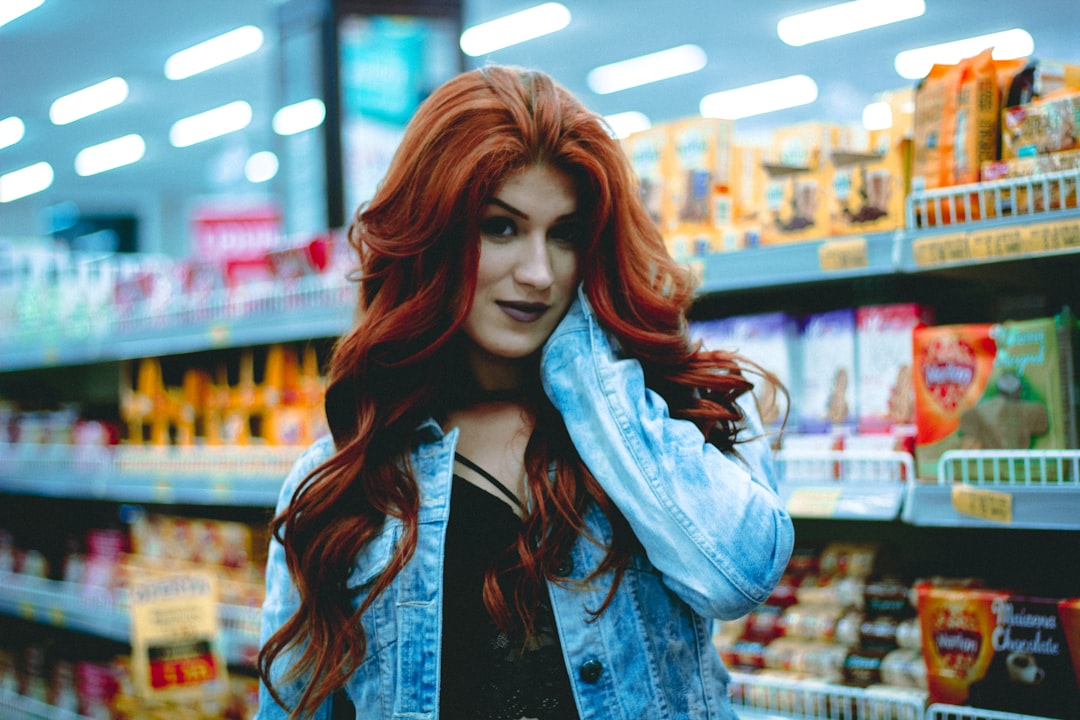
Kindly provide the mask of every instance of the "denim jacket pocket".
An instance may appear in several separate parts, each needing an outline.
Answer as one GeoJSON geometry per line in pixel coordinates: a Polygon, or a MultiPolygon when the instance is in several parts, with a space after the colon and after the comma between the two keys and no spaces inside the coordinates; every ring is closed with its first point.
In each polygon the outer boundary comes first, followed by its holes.
{"type": "MultiPolygon", "coordinates": [[[[385,572],[390,565],[401,534],[400,522],[388,518],[382,531],[364,545],[356,557],[353,568],[345,584],[352,595],[352,603],[355,610],[368,599],[378,578],[385,572]]],[[[394,642],[396,637],[395,609],[398,595],[395,581],[378,596],[366,610],[361,620],[368,645],[363,665],[375,659],[386,647],[394,642]]]]}

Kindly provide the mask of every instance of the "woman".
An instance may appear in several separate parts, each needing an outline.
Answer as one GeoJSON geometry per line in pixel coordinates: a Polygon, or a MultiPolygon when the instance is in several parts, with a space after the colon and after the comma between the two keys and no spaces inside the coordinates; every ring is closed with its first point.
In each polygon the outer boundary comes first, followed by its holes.
{"type": "Polygon", "coordinates": [[[263,616],[260,717],[331,717],[331,705],[352,704],[357,718],[730,718],[724,669],[710,643],[711,618],[735,618],[765,600],[786,565],[793,541],[791,523],[778,500],[748,381],[731,354],[701,351],[688,337],[684,313],[693,297],[688,277],[671,261],[639,198],[626,158],[599,119],[543,73],[494,66],[462,74],[432,93],[413,118],[378,193],[349,229],[361,259],[359,323],[339,341],[331,361],[326,407],[332,434],[306,451],[285,483],[274,522],[263,616]]]}

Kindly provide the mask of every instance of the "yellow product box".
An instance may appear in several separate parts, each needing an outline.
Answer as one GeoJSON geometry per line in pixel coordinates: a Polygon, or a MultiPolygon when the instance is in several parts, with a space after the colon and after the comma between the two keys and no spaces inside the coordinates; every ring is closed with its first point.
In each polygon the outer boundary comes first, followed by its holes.
{"type": "Polygon", "coordinates": [[[838,149],[831,154],[832,174],[828,198],[831,234],[836,235],[898,230],[904,226],[905,202],[910,180],[911,140],[887,130],[871,130],[867,149],[859,150],[838,149]]]}
{"type": "Polygon", "coordinates": [[[832,179],[832,168],[829,158],[836,147],[855,145],[853,128],[825,123],[805,123],[777,129],[773,134],[773,147],[765,153],[763,166],[767,176],[763,205],[765,213],[765,220],[762,227],[762,244],[772,244],[825,238],[831,232],[827,192],[832,179]]]}
{"type": "Polygon", "coordinates": [[[733,149],[729,187],[732,204],[732,224],[726,231],[732,238],[733,244],[732,249],[741,249],[747,247],[755,247],[761,243],[762,227],[766,216],[763,201],[768,178],[763,166],[764,148],[752,145],[736,144],[733,149]]]}
{"type": "MultiPolygon", "coordinates": [[[[1055,182],[1047,183],[1045,187],[1040,183],[1031,184],[1021,183],[1002,190],[1002,213],[1007,214],[1014,212],[1026,213],[1077,207],[1077,180],[1068,180],[1062,183],[1055,182]]],[[[1028,178],[1080,168],[1080,148],[1072,150],[984,163],[982,169],[982,175],[985,182],[1008,179],[1028,178]]]]}
{"type": "Polygon", "coordinates": [[[1006,160],[1080,148],[1080,90],[1072,89],[1052,97],[1045,97],[1027,104],[1007,108],[1002,112],[1001,159],[1006,160]]]}
{"type": "MultiPolygon", "coordinates": [[[[672,213],[662,227],[665,236],[691,236],[695,238],[712,238],[716,236],[715,230],[730,225],[732,216],[730,185],[734,125],[733,121],[707,118],[690,118],[666,124],[670,141],[671,163],[666,185],[666,204],[672,213]]],[[[723,246],[715,247],[717,240],[695,242],[694,251],[722,250],[723,246]]]]}
{"type": "Polygon", "coordinates": [[[667,128],[663,126],[656,126],[652,128],[632,134],[622,140],[622,146],[628,157],[639,184],[639,193],[650,217],[659,228],[665,228],[671,211],[667,208],[668,199],[664,189],[665,183],[670,175],[671,157],[670,140],[667,128]]]}

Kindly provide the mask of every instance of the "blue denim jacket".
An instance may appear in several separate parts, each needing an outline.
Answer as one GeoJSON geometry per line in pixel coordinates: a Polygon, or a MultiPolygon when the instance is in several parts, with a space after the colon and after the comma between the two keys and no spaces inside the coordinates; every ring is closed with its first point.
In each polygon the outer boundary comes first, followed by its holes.
{"type": "MultiPolygon", "coordinates": [[[[777,496],[771,456],[763,439],[739,445],[740,460],[707,444],[693,423],[671,418],[662,397],[645,388],[640,363],[617,358],[582,293],[544,347],[542,358],[543,387],[563,417],[582,460],[629,521],[645,552],[634,557],[608,609],[593,622],[587,609],[601,607],[611,576],[601,576],[586,588],[549,583],[550,596],[580,718],[611,720],[736,718],[727,700],[728,675],[711,642],[712,618],[730,619],[743,615],[767,598],[788,562],[793,542],[792,524],[777,496]]],[[[439,703],[443,557],[457,430],[444,433],[435,421],[427,421],[411,458],[421,493],[418,546],[412,559],[362,619],[369,643],[365,660],[345,685],[359,718],[437,718],[439,703]]],[[[261,632],[264,640],[293,614],[298,601],[279,542],[271,541],[261,632]]],[[[359,554],[347,584],[362,593],[387,566],[402,529],[399,522],[389,518],[382,532],[359,554]]],[[[330,438],[323,438],[304,453],[285,482],[277,510],[281,511],[302,478],[334,452],[330,438]]],[[[565,570],[568,578],[582,580],[602,560],[604,550],[586,538],[577,541],[565,570]]],[[[608,541],[612,530],[602,512],[592,506],[585,515],[590,535],[608,541]]],[[[288,716],[262,688],[258,719],[288,716]]],[[[751,437],[762,431],[750,399],[744,403],[751,437]]],[[[302,682],[279,688],[286,699],[298,697],[302,682]]],[[[330,718],[328,702],[314,716],[319,720],[330,718]]],[[[280,657],[273,674],[277,677],[288,660],[280,657]]]]}

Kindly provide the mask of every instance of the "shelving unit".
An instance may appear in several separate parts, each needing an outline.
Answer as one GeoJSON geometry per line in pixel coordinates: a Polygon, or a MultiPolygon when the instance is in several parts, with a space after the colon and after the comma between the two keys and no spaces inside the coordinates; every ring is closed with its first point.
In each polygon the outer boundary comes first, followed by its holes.
{"type": "MultiPolygon", "coordinates": [[[[1045,178],[963,187],[909,197],[907,230],[760,248],[696,258],[703,299],[750,293],[756,298],[784,295],[787,288],[834,286],[987,271],[988,281],[1010,281],[1033,261],[1052,265],[1058,272],[1048,284],[1074,279],[1080,264],[1080,210],[1048,211],[1015,203],[1016,198],[1045,198],[1053,190],[1075,193],[1080,171],[1045,178]],[[965,223],[933,224],[927,218],[969,218],[965,223]]],[[[1074,533],[1080,530],[1080,450],[1045,453],[951,452],[942,457],[936,482],[916,482],[912,458],[905,453],[779,451],[781,497],[796,521],[836,522],[836,537],[854,524],[880,527],[883,535],[900,526],[915,533],[943,528],[993,533],[1000,530],[1074,533]],[[1007,505],[1008,521],[991,514],[1007,505]]],[[[232,296],[223,293],[189,304],[180,298],[168,312],[73,328],[49,327],[1,336],[0,373],[23,373],[58,367],[85,368],[120,360],[337,336],[351,324],[356,287],[351,282],[316,277],[299,280],[289,287],[254,285],[232,296]]],[[[0,495],[168,505],[273,507],[282,480],[300,448],[162,448],[131,446],[104,448],[0,444],[0,495]]],[[[732,690],[739,716],[758,719],[1031,720],[1022,716],[925,704],[925,696],[904,691],[785,680],[734,672],[732,690]]],[[[129,637],[124,600],[100,589],[0,573],[0,613],[122,642],[129,637]]],[[[219,611],[228,661],[250,667],[258,640],[258,610],[222,604],[219,611]]],[[[79,719],[75,716],[6,691],[0,693],[0,711],[5,717],[79,719]]]]}

